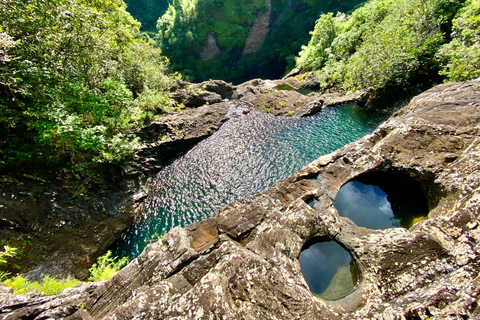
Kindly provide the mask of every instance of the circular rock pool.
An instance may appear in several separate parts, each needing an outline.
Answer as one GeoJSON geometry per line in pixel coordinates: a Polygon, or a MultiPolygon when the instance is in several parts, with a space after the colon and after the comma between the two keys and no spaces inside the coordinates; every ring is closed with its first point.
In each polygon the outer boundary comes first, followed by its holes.
{"type": "Polygon", "coordinates": [[[303,248],[299,258],[302,273],[310,289],[316,296],[325,300],[337,300],[349,294],[355,289],[359,282],[359,272],[353,258],[349,252],[335,241],[319,239],[308,242],[303,248]]]}

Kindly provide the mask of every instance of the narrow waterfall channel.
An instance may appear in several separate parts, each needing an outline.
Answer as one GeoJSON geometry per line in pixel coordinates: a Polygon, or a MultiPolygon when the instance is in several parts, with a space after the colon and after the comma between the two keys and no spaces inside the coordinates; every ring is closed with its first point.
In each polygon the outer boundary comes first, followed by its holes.
{"type": "Polygon", "coordinates": [[[150,188],[150,193],[144,204],[145,209],[141,218],[122,238],[113,249],[115,255],[132,259],[139,255],[152,238],[162,235],[174,227],[186,225],[207,218],[215,211],[232,202],[247,198],[263,191],[289,176],[320,156],[331,152],[373,131],[385,118],[381,116],[369,114],[355,104],[346,104],[340,106],[328,108],[313,116],[302,118],[278,117],[253,111],[247,114],[239,113],[224,124],[214,135],[203,141],[158,173],[150,188]]]}

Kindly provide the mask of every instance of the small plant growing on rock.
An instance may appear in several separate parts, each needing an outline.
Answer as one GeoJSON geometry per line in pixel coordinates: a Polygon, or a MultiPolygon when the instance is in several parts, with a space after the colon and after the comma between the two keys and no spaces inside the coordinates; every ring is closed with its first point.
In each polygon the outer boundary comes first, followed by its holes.
{"type": "Polygon", "coordinates": [[[23,294],[29,292],[43,292],[47,296],[55,295],[59,294],[61,290],[72,287],[81,283],[81,281],[74,279],[59,280],[55,278],[48,275],[44,277],[42,282],[30,281],[20,275],[16,276],[16,277],[9,279],[4,282],[5,285],[13,288],[15,294],[23,294]]]}
{"type": "Polygon", "coordinates": [[[280,107],[284,108],[286,106],[286,102],[282,100],[281,102],[280,100],[280,107]]]}
{"type": "Polygon", "coordinates": [[[108,280],[114,276],[119,270],[127,264],[128,260],[126,257],[124,257],[117,261],[117,257],[112,257],[112,252],[108,251],[105,255],[99,257],[97,261],[89,270],[90,274],[89,281],[97,282],[100,281],[108,280]]]}
{"type": "MultiPolygon", "coordinates": [[[[4,250],[1,254],[0,252],[0,266],[7,264],[7,262],[6,258],[9,257],[14,257],[16,253],[17,248],[10,247],[7,245],[4,246],[4,250]]],[[[1,272],[0,270],[0,281],[4,281],[10,274],[9,272],[1,272]]]]}

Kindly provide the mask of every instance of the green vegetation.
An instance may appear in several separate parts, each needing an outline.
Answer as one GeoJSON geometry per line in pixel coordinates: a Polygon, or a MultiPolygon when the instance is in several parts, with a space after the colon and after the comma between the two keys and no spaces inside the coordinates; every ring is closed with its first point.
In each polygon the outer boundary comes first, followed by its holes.
{"type": "MultiPolygon", "coordinates": [[[[12,278],[7,278],[10,274],[7,272],[0,272],[0,281],[5,285],[13,288],[15,294],[21,294],[29,292],[43,292],[47,295],[55,295],[65,288],[69,288],[81,283],[80,281],[75,279],[59,280],[49,276],[44,276],[42,283],[34,281],[29,281],[22,276],[18,275],[12,278]]],[[[8,262],[6,258],[11,258],[17,256],[17,249],[4,245],[4,252],[0,253],[0,266],[4,267],[8,262]]]]}
{"type": "MultiPolygon", "coordinates": [[[[0,273],[0,281],[5,285],[13,288],[15,294],[21,294],[31,292],[43,292],[46,296],[59,294],[61,290],[72,287],[81,283],[81,281],[74,279],[59,280],[48,275],[44,277],[42,282],[30,281],[20,275],[18,275],[12,278],[8,278],[9,273],[0,273]]],[[[89,281],[100,281],[107,280],[113,277],[121,268],[127,264],[128,260],[126,257],[122,258],[118,262],[116,257],[111,257],[111,251],[108,251],[106,254],[98,258],[97,262],[89,269],[90,273],[89,281]]],[[[4,248],[4,252],[0,253],[0,266],[1,266],[7,263],[6,257],[14,257],[17,249],[6,246],[4,248]]]]}
{"type": "Polygon", "coordinates": [[[112,257],[111,251],[108,251],[106,254],[98,258],[97,262],[89,269],[90,273],[90,277],[89,280],[94,282],[107,280],[111,278],[123,267],[128,263],[128,258],[124,257],[117,261],[117,257],[112,257]]]}
{"type": "Polygon", "coordinates": [[[3,278],[13,273],[13,274],[18,273],[22,269],[21,265],[26,261],[30,261],[33,257],[32,252],[32,237],[26,234],[22,234],[15,236],[9,236],[5,233],[2,234],[3,237],[0,241],[0,249],[1,247],[5,248],[4,254],[0,254],[0,282],[3,274],[3,278]]]}
{"type": "Polygon", "coordinates": [[[480,77],[480,0],[467,0],[463,8],[458,13],[456,17],[453,21],[453,37],[452,41],[442,46],[436,55],[442,66],[440,73],[452,81],[463,81],[475,78],[480,77]]]}
{"type": "Polygon", "coordinates": [[[81,281],[74,279],[59,280],[49,276],[45,276],[41,283],[34,281],[29,281],[22,276],[19,275],[11,279],[4,281],[5,285],[13,288],[15,294],[21,294],[31,292],[43,292],[46,296],[55,295],[59,294],[61,290],[72,287],[81,283],[81,281]]]}
{"type": "Polygon", "coordinates": [[[231,0],[220,1],[216,0],[173,0],[167,11],[158,21],[157,28],[159,32],[155,40],[167,56],[171,59],[173,68],[194,80],[199,81],[214,78],[237,82],[244,81],[256,77],[279,77],[284,73],[289,62],[293,68],[294,56],[299,50],[302,44],[307,44],[309,37],[308,32],[313,29],[315,21],[320,13],[331,11],[347,11],[363,1],[358,0],[342,1],[326,1],[272,0],[269,32],[261,49],[255,53],[244,55],[243,51],[247,37],[256,20],[268,11],[265,0],[250,0],[242,2],[231,0]],[[202,57],[202,53],[206,47],[207,39],[214,39],[219,51],[211,57],[202,57]]]}
{"type": "Polygon", "coordinates": [[[7,263],[7,262],[6,258],[15,256],[16,252],[16,248],[11,247],[7,245],[4,246],[4,251],[0,253],[0,265],[3,265],[7,263]]]}
{"type": "Polygon", "coordinates": [[[443,75],[449,80],[465,80],[479,76],[480,4],[479,0],[400,0],[370,0],[350,15],[340,14],[324,14],[318,19],[309,44],[303,48],[296,60],[297,68],[306,71],[315,71],[319,78],[322,89],[340,88],[348,91],[364,88],[370,88],[377,92],[399,92],[416,87],[425,87],[442,80],[443,75]]]}
{"type": "Polygon", "coordinates": [[[141,30],[149,32],[156,31],[156,25],[158,18],[164,14],[168,8],[169,0],[125,0],[127,7],[128,12],[136,19],[142,23],[141,30]]]}
{"type": "MultiPolygon", "coordinates": [[[[4,251],[0,253],[0,267],[2,267],[6,265],[7,263],[7,258],[10,258],[15,256],[16,254],[16,250],[18,249],[9,246],[7,245],[4,246],[4,251]]],[[[10,273],[5,271],[0,271],[0,282],[6,280],[10,273]]]]}
{"type": "Polygon", "coordinates": [[[137,142],[128,133],[133,128],[169,110],[167,90],[173,77],[167,75],[167,61],[150,41],[136,38],[140,24],[125,11],[125,3],[121,0],[27,0],[23,1],[4,1],[0,9],[0,167],[24,168],[26,164],[55,167],[67,165],[83,170],[92,163],[107,162],[118,162],[132,154],[137,142]]]}

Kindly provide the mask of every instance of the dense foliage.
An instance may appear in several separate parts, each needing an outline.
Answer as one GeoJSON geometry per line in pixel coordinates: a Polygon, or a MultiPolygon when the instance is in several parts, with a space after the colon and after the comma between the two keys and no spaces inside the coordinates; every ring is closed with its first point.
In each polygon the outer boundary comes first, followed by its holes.
{"type": "Polygon", "coordinates": [[[460,10],[457,16],[453,21],[453,37],[452,41],[442,46],[437,54],[437,57],[441,63],[442,67],[440,73],[452,81],[463,81],[475,78],[480,77],[480,0],[467,0],[464,7],[460,10]]]}
{"type": "Polygon", "coordinates": [[[55,278],[47,275],[43,278],[41,282],[34,281],[30,281],[21,275],[18,275],[3,282],[3,285],[13,288],[15,294],[23,294],[31,292],[43,292],[45,296],[50,296],[59,294],[61,290],[73,287],[81,283],[79,280],[70,278],[69,279],[61,280],[55,278]]]}
{"type": "Polygon", "coordinates": [[[318,19],[309,44],[303,48],[296,60],[298,69],[317,72],[323,89],[335,87],[350,90],[365,88],[377,90],[401,89],[430,84],[442,80],[441,75],[453,80],[464,80],[479,76],[479,40],[479,28],[480,24],[478,0],[383,0],[371,0],[350,15],[323,15],[318,19]]]}
{"type": "MultiPolygon", "coordinates": [[[[21,275],[17,275],[13,277],[8,277],[9,273],[0,273],[0,282],[5,286],[13,288],[15,294],[22,294],[32,292],[42,292],[47,296],[55,295],[59,294],[61,290],[75,286],[81,283],[79,280],[70,278],[66,279],[57,279],[48,275],[43,278],[41,282],[31,281],[21,275]]],[[[125,257],[117,261],[117,257],[111,257],[111,251],[109,251],[104,255],[99,257],[96,263],[89,269],[90,275],[89,281],[95,282],[107,280],[111,278],[122,268],[128,263],[128,259],[125,257]]],[[[8,263],[3,257],[10,257],[15,255],[15,249],[5,246],[5,251],[0,253],[0,265],[8,263]]]]}
{"type": "Polygon", "coordinates": [[[156,25],[157,21],[166,11],[171,0],[125,0],[127,7],[128,12],[136,19],[142,23],[141,30],[146,31],[156,31],[156,25]]]}
{"type": "Polygon", "coordinates": [[[60,163],[78,165],[94,162],[115,162],[131,154],[135,147],[135,142],[125,132],[163,111],[169,99],[165,93],[171,80],[166,74],[166,59],[162,57],[159,49],[154,48],[150,42],[136,38],[140,24],[125,11],[125,3],[121,0],[0,0],[0,167],[21,165],[27,162],[54,165],[60,163]]]}
{"type": "Polygon", "coordinates": [[[262,47],[259,51],[249,54],[243,54],[245,43],[251,29],[258,18],[268,11],[265,0],[249,0],[241,2],[232,0],[173,0],[167,11],[159,20],[157,26],[159,31],[156,41],[172,62],[173,67],[177,70],[197,81],[215,78],[238,82],[257,77],[272,78],[279,77],[284,73],[289,62],[293,63],[295,54],[299,51],[302,44],[307,44],[309,37],[309,33],[313,28],[319,13],[333,11],[348,11],[362,0],[339,1],[335,0],[327,1],[272,0],[268,34],[262,47]],[[219,52],[212,59],[202,59],[201,53],[206,46],[209,37],[215,37],[219,52]]]}

